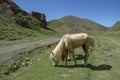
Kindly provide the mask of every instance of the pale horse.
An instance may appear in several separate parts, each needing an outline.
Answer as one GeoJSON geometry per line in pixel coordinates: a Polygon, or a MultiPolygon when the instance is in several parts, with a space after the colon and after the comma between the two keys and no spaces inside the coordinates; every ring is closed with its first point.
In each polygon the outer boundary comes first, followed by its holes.
{"type": "Polygon", "coordinates": [[[68,62],[68,53],[72,55],[74,61],[74,65],[76,65],[77,61],[76,61],[74,53],[74,49],[80,47],[81,45],[85,53],[84,64],[87,64],[88,56],[89,56],[89,52],[91,52],[94,48],[94,41],[93,37],[85,33],[78,33],[76,34],[66,34],[62,37],[60,41],[50,55],[50,57],[52,60],[53,65],[56,66],[57,66],[59,61],[60,61],[62,56],[64,55],[65,59],[65,66],[67,66],[68,62]]]}

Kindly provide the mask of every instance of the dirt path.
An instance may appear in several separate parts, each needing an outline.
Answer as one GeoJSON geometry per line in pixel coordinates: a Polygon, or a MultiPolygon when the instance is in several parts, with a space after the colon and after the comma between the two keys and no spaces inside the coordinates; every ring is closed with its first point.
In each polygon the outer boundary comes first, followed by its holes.
{"type": "Polygon", "coordinates": [[[15,56],[20,53],[34,49],[40,47],[46,46],[57,43],[59,40],[60,39],[52,38],[46,38],[48,39],[43,39],[38,41],[30,42],[23,43],[19,44],[11,45],[12,46],[1,47],[0,50],[0,63],[1,63],[15,56]]]}

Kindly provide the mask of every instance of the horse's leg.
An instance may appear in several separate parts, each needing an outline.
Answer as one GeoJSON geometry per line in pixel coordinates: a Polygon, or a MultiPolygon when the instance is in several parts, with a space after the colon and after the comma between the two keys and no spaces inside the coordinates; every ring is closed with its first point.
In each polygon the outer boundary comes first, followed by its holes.
{"type": "Polygon", "coordinates": [[[74,61],[74,65],[76,65],[77,62],[74,54],[74,50],[71,50],[70,52],[72,55],[74,61]]]}
{"type": "Polygon", "coordinates": [[[68,50],[66,50],[65,53],[65,66],[67,66],[68,62],[68,50]]]}
{"type": "Polygon", "coordinates": [[[87,65],[88,57],[89,55],[87,50],[85,53],[85,55],[84,64],[87,65]]]}
{"type": "Polygon", "coordinates": [[[68,50],[68,60],[70,60],[70,52],[68,50]]]}
{"type": "Polygon", "coordinates": [[[85,53],[84,64],[85,65],[87,65],[88,56],[89,56],[88,50],[86,45],[83,45],[82,47],[85,53]]]}
{"type": "Polygon", "coordinates": [[[61,57],[62,61],[65,61],[66,51],[62,53],[61,57]]]}

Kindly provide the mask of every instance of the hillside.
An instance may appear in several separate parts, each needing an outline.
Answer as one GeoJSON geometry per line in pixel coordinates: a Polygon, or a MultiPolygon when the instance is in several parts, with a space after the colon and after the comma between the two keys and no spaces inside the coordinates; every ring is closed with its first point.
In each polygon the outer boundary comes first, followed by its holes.
{"type": "Polygon", "coordinates": [[[23,10],[13,2],[10,0],[0,0],[0,40],[13,40],[22,39],[24,36],[24,38],[29,37],[33,36],[31,37],[37,36],[35,31],[32,30],[36,30],[40,31],[42,27],[43,28],[47,28],[47,23],[45,17],[46,17],[44,13],[40,13],[32,11],[31,13],[27,13],[27,12],[23,10]]]}
{"type": "Polygon", "coordinates": [[[118,21],[108,30],[109,32],[120,33],[120,21],[118,21]]]}
{"type": "Polygon", "coordinates": [[[48,22],[48,27],[49,27],[58,32],[65,33],[71,32],[69,33],[83,32],[92,33],[90,34],[94,33],[93,34],[103,33],[106,29],[105,27],[93,21],[86,19],[81,18],[74,16],[66,16],[62,18],[57,20],[53,20],[48,22]]]}

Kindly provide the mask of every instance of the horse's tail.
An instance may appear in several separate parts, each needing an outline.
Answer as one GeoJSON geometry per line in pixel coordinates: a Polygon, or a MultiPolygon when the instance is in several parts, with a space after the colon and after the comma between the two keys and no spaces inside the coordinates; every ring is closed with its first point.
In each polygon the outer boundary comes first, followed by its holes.
{"type": "Polygon", "coordinates": [[[88,41],[90,42],[90,46],[91,50],[94,50],[94,44],[95,42],[93,36],[89,35],[88,36],[88,41]]]}
{"type": "Polygon", "coordinates": [[[94,47],[94,41],[95,43],[93,36],[89,35],[88,34],[88,38],[92,44],[92,47],[94,47]]]}

